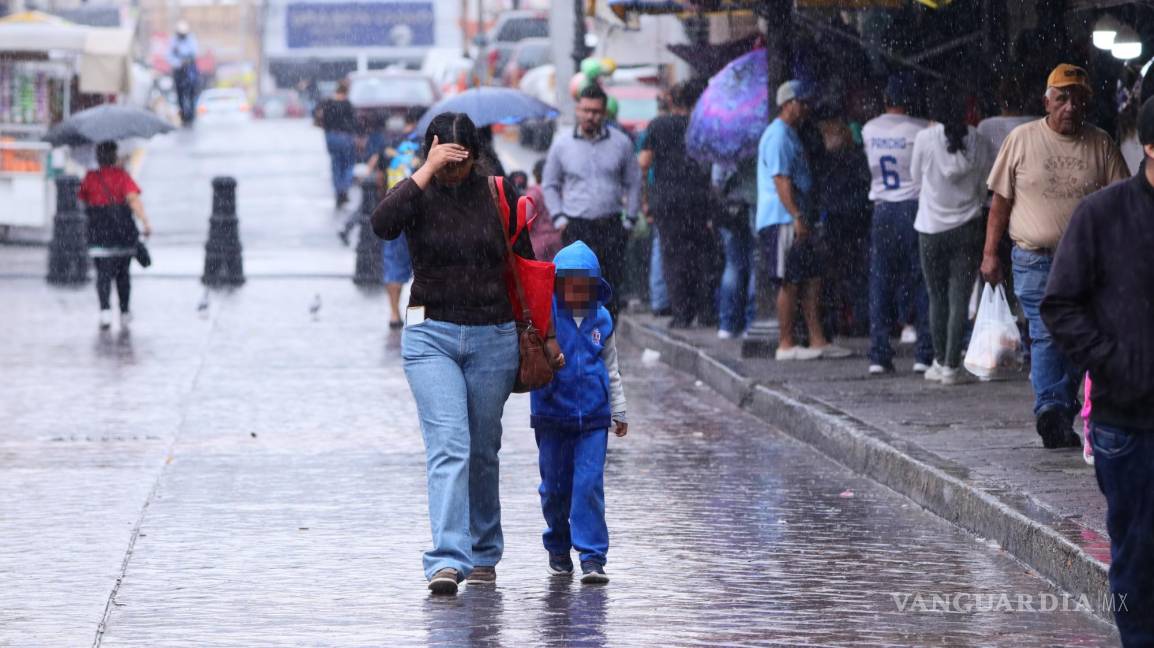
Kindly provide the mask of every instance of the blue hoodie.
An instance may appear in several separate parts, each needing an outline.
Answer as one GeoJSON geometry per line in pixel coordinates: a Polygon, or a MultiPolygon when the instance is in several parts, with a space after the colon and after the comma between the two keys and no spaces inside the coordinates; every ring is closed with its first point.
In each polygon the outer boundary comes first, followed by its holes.
{"type": "Polygon", "coordinates": [[[579,241],[561,249],[554,259],[558,276],[577,274],[598,278],[599,284],[598,293],[579,326],[563,301],[554,294],[553,311],[557,340],[566,360],[565,366],[557,372],[551,383],[531,393],[531,426],[536,429],[578,432],[611,428],[612,420],[609,373],[602,359],[602,352],[614,331],[613,320],[604,305],[612,296],[612,289],[602,276],[598,258],[587,245],[579,241]]]}

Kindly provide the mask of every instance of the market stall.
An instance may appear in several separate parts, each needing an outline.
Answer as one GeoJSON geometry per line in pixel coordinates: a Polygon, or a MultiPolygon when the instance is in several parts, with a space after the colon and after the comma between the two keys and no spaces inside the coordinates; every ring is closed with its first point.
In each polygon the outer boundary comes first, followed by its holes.
{"type": "Polygon", "coordinates": [[[81,96],[116,96],[131,90],[131,59],[132,35],[131,30],[83,27],[46,14],[30,12],[0,19],[0,227],[13,226],[43,227],[48,224],[55,201],[51,147],[40,141],[53,125],[68,117],[81,96]]]}

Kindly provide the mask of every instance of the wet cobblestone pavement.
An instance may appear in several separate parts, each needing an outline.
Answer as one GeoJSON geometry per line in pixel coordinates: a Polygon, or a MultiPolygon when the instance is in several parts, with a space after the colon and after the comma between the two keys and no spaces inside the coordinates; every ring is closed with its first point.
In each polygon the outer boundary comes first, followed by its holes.
{"type": "Polygon", "coordinates": [[[589,587],[545,575],[533,445],[525,397],[514,397],[506,408],[502,484],[506,552],[496,588],[466,587],[456,599],[430,599],[423,585],[419,555],[428,542],[422,448],[411,398],[400,369],[396,334],[386,333],[383,298],[361,294],[346,280],[254,280],[234,294],[215,294],[206,318],[195,312],[202,291],[196,281],[140,279],[135,288],[137,320],[130,334],[97,334],[91,289],[58,292],[33,279],[4,281],[12,328],[0,341],[0,503],[5,521],[0,527],[0,646],[380,646],[664,646],[717,645],[1090,646],[1117,645],[1109,625],[1084,612],[900,611],[896,595],[1061,595],[1006,555],[772,430],[664,365],[642,364],[638,349],[626,349],[624,364],[632,424],[629,437],[611,440],[606,482],[611,543],[608,587],[589,587]],[[317,293],[325,304],[315,320],[307,309],[317,293]]]}

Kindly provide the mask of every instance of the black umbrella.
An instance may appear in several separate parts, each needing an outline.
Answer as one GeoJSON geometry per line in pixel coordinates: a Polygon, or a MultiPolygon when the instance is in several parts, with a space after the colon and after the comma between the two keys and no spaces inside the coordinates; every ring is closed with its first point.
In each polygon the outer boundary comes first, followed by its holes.
{"type": "Polygon", "coordinates": [[[164,121],[153,113],[137,108],[117,105],[102,105],[76,113],[50,130],[43,139],[55,146],[88,144],[109,141],[117,141],[130,138],[147,138],[173,130],[173,126],[164,121]]]}

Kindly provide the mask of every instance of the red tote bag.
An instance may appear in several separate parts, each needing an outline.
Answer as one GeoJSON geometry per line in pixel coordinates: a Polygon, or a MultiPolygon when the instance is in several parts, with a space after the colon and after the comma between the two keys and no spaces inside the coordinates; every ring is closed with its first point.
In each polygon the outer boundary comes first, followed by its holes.
{"type": "MultiPolygon", "coordinates": [[[[527,307],[532,324],[544,336],[550,329],[551,323],[555,276],[555,265],[551,262],[528,260],[514,254],[512,258],[515,270],[519,275],[527,304],[523,306],[518,298],[514,278],[506,275],[506,285],[516,320],[524,324],[524,313],[527,307]]],[[[529,216],[529,209],[533,210],[535,219],[536,206],[533,200],[527,196],[523,196],[518,200],[516,229],[510,239],[510,245],[526,229],[532,220],[529,216]]],[[[505,193],[503,178],[495,178],[499,209],[507,234],[511,215],[505,193]]]]}

